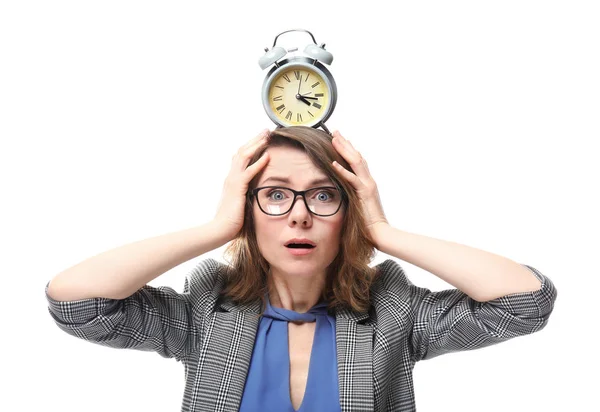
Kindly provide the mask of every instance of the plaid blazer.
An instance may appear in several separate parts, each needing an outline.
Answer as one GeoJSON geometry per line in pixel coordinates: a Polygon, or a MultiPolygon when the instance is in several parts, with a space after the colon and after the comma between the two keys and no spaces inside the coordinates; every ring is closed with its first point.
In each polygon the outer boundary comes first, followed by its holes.
{"type": "MultiPolygon", "coordinates": [[[[413,285],[397,262],[389,259],[377,265],[382,274],[372,287],[372,304],[367,314],[346,310],[336,312],[336,340],[341,411],[416,411],[412,372],[416,362],[452,352],[481,348],[544,329],[558,293],[551,280],[532,267],[524,264],[542,283],[540,290],[507,295],[487,302],[478,302],[456,288],[435,292],[413,285]]],[[[185,387],[182,411],[237,411],[241,401],[261,312],[261,302],[240,306],[218,296],[224,285],[223,264],[213,259],[207,259],[200,262],[185,279],[183,294],[168,287],[153,287],[146,285],[126,299],[93,298],[75,301],[56,301],[49,297],[46,290],[50,314],[61,329],[74,336],[106,346],[151,351],[183,363],[185,370],[185,387]]]]}

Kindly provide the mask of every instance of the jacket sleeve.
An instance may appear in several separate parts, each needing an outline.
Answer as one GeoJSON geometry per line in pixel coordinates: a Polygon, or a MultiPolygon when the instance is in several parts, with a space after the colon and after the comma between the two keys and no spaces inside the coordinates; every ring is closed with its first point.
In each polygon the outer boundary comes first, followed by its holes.
{"type": "Polygon", "coordinates": [[[557,291],[550,279],[531,266],[522,264],[527,268],[541,281],[541,288],[535,291],[515,293],[484,302],[476,301],[460,290],[454,289],[432,292],[428,289],[414,286],[409,281],[413,314],[413,321],[411,343],[415,361],[430,359],[446,353],[477,349],[496,344],[516,337],[534,333],[542,329],[546,326],[557,296],[557,291]]]}
{"type": "Polygon", "coordinates": [[[202,314],[198,312],[203,309],[205,299],[210,295],[209,291],[214,284],[218,262],[212,259],[208,259],[199,263],[185,279],[184,292],[180,293],[167,286],[155,287],[145,285],[126,299],[112,299],[99,297],[72,301],[57,301],[48,296],[48,282],[45,289],[49,313],[59,328],[69,334],[87,341],[114,348],[154,351],[166,358],[175,358],[179,361],[195,349],[201,338],[202,314]],[[189,279],[193,280],[191,292],[189,279]]]}

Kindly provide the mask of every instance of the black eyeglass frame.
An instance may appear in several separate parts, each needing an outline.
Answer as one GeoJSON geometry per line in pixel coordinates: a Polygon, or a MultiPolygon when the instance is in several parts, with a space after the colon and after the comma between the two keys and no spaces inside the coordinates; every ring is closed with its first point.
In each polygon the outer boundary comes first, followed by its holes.
{"type": "Polygon", "coordinates": [[[263,186],[252,189],[247,192],[248,198],[256,197],[256,195],[260,190],[270,188],[274,188],[283,189],[291,191],[294,195],[294,199],[290,207],[286,212],[278,214],[274,214],[268,213],[262,209],[257,197],[257,203],[261,211],[267,215],[272,216],[281,216],[286,214],[290,212],[293,208],[299,195],[302,196],[304,202],[307,210],[314,215],[323,217],[334,216],[340,209],[343,202],[344,204],[347,200],[347,197],[345,193],[341,188],[333,186],[324,186],[311,188],[303,191],[297,191],[293,189],[287,187],[279,186],[263,186]],[[336,211],[330,214],[324,215],[313,212],[308,205],[305,195],[308,191],[312,191],[317,189],[333,189],[337,190],[341,194],[341,198],[340,202],[336,211]]]}

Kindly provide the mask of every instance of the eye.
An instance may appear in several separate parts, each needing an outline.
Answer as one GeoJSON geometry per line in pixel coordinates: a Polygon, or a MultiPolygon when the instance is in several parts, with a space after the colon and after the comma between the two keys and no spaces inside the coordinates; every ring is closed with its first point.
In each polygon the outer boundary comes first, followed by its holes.
{"type": "Polygon", "coordinates": [[[318,199],[321,200],[326,200],[330,197],[328,193],[326,192],[320,192],[318,195],[318,199]]]}
{"type": "Polygon", "coordinates": [[[316,193],[317,200],[318,200],[323,202],[334,199],[336,197],[334,192],[327,190],[322,190],[316,193]]]}
{"type": "Polygon", "coordinates": [[[274,200],[283,200],[285,197],[284,193],[282,190],[278,189],[276,189],[269,191],[269,193],[267,195],[268,198],[274,200]],[[279,196],[277,197],[272,197],[274,196],[279,196]]]}

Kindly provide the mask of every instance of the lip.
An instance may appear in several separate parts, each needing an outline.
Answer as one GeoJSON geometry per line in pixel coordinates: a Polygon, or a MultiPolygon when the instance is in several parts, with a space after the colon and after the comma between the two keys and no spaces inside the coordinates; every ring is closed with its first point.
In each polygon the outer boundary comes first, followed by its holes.
{"type": "Polygon", "coordinates": [[[299,256],[307,255],[311,253],[317,247],[312,248],[308,248],[304,249],[300,248],[289,248],[285,247],[292,255],[299,256]]]}
{"type": "Polygon", "coordinates": [[[309,244],[316,247],[316,244],[312,241],[310,239],[304,238],[294,238],[290,239],[283,245],[286,246],[291,243],[304,243],[309,244]]]}

